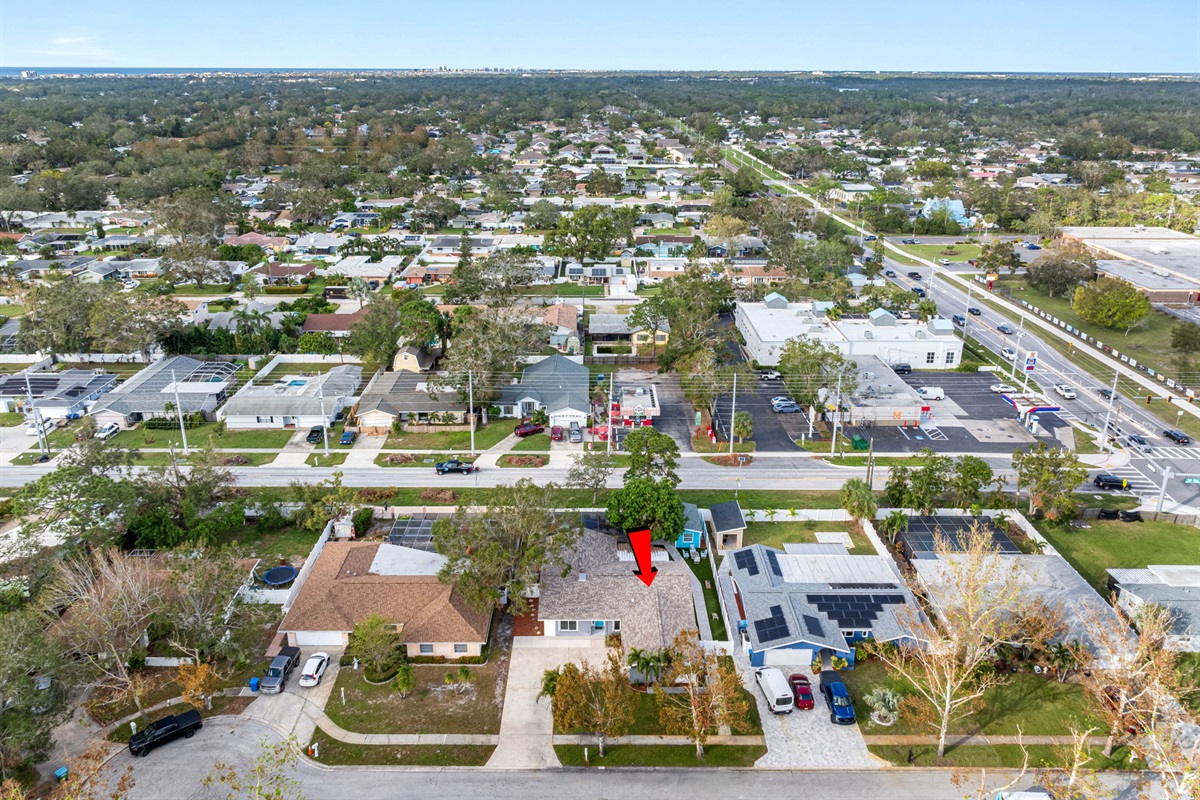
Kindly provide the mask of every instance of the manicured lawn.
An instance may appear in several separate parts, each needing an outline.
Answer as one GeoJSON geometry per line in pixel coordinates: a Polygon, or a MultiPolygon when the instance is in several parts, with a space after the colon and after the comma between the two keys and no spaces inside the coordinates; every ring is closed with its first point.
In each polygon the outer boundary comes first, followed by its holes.
{"type": "Polygon", "coordinates": [[[595,285],[582,285],[571,283],[561,283],[557,284],[543,284],[521,287],[520,294],[528,296],[572,298],[585,297],[603,297],[605,293],[603,286],[595,285]]]}
{"type": "Polygon", "coordinates": [[[236,544],[248,557],[262,558],[263,562],[259,569],[267,569],[280,559],[290,562],[301,561],[308,556],[316,542],[319,534],[311,531],[287,528],[276,531],[263,532],[254,526],[248,525],[241,528],[225,532],[216,537],[215,545],[236,544]]]}
{"type": "Polygon", "coordinates": [[[722,502],[737,499],[743,509],[758,509],[777,508],[785,510],[792,507],[814,509],[840,508],[841,504],[837,491],[741,490],[735,499],[735,490],[680,490],[675,493],[685,502],[690,502],[705,508],[722,502]]]}
{"type": "MultiPolygon", "coordinates": [[[[951,721],[950,734],[1016,735],[1019,729],[1025,735],[1068,735],[1070,724],[1102,725],[1082,686],[1044,678],[1027,672],[1010,676],[1009,682],[986,693],[980,706],[974,713],[951,721]]],[[[870,720],[870,710],[861,699],[875,687],[884,685],[906,694],[913,694],[905,682],[888,674],[885,667],[876,660],[859,661],[855,669],[841,672],[854,703],[863,735],[935,735],[937,730],[905,716],[890,727],[878,726],[870,720]]]]}
{"type": "Polygon", "coordinates": [[[642,235],[649,236],[685,236],[690,235],[694,232],[692,228],[684,226],[671,228],[653,228],[644,230],[642,235]]]}
{"type": "MultiPolygon", "coordinates": [[[[190,447],[201,447],[208,443],[219,449],[263,449],[278,450],[288,443],[295,431],[279,429],[228,430],[222,435],[216,435],[216,423],[204,423],[186,430],[188,443],[190,447]]],[[[178,428],[154,429],[141,427],[120,432],[109,441],[115,446],[135,448],[146,447],[161,448],[182,447],[182,437],[178,428]]]]}
{"type": "MultiPolygon", "coordinates": [[[[825,458],[828,463],[841,466],[868,466],[870,459],[866,456],[837,456],[825,458]]],[[[890,456],[874,456],[874,465],[879,466],[909,465],[916,461],[916,457],[890,456]]]]}
{"type": "MultiPolygon", "coordinates": [[[[1023,762],[1023,756],[1019,747],[1014,744],[995,745],[968,745],[947,747],[944,758],[938,759],[936,745],[868,745],[868,750],[900,767],[911,766],[920,768],[939,767],[983,768],[988,767],[1018,769],[1023,762]],[[912,764],[908,761],[910,752],[913,757],[912,764]]],[[[1091,770],[1129,769],[1128,748],[1117,748],[1110,760],[1104,757],[1101,748],[1093,747],[1090,753],[1092,760],[1086,767],[1091,770]]],[[[1046,745],[1026,745],[1030,768],[1062,765],[1059,747],[1046,745]]]]}
{"type": "MultiPolygon", "coordinates": [[[[471,439],[469,430],[428,433],[408,432],[389,435],[385,444],[386,449],[468,451],[471,439]]],[[[489,425],[478,427],[475,432],[476,451],[483,451],[495,445],[511,434],[515,425],[511,420],[492,421],[489,425]]]]}
{"type": "Polygon", "coordinates": [[[347,457],[348,453],[335,451],[331,449],[329,456],[325,456],[323,452],[315,452],[306,459],[306,463],[311,466],[318,467],[337,467],[343,465],[347,457]]]}
{"type": "Polygon", "coordinates": [[[542,433],[529,436],[523,438],[514,445],[511,449],[515,452],[549,452],[551,448],[551,440],[548,434],[542,433]]]}
{"type": "Polygon", "coordinates": [[[1200,529],[1186,525],[1178,525],[1163,521],[1134,523],[1093,519],[1087,521],[1092,527],[1086,530],[1059,526],[1043,521],[1035,521],[1035,526],[1065,559],[1103,596],[1108,595],[1106,570],[1110,568],[1143,568],[1151,564],[1200,564],[1200,529]]]}
{"type": "MultiPolygon", "coordinates": [[[[72,446],[76,443],[76,423],[72,422],[63,428],[55,427],[48,432],[45,437],[51,453],[56,453],[72,446]]],[[[26,436],[30,442],[29,450],[40,450],[40,436],[26,436]]]]}
{"type": "Polygon", "coordinates": [[[459,669],[455,664],[413,665],[417,687],[404,700],[390,685],[374,686],[364,682],[363,672],[345,668],[341,670],[325,712],[334,722],[346,730],[364,733],[453,733],[496,734],[499,730],[504,688],[502,684],[507,674],[506,656],[493,647],[489,663],[482,665],[471,665],[472,683],[461,694],[444,682],[445,673],[459,669]],[[341,689],[345,690],[345,705],[340,700],[341,689]]]}
{"type": "MultiPolygon", "coordinates": [[[[935,244],[923,244],[919,245],[901,245],[902,249],[913,254],[935,262],[944,257],[952,262],[965,262],[971,259],[975,259],[979,256],[980,248],[977,244],[957,244],[953,245],[935,244]],[[951,249],[959,251],[957,255],[943,255],[942,250],[951,249]]],[[[907,238],[908,235],[892,234],[891,237],[898,245],[901,238],[907,238]]]]}
{"type": "Polygon", "coordinates": [[[758,544],[782,550],[785,542],[800,543],[817,543],[816,531],[844,531],[850,534],[852,545],[849,552],[853,555],[877,555],[876,550],[864,534],[850,530],[848,522],[785,521],[786,511],[781,511],[776,518],[781,521],[749,523],[743,536],[743,545],[758,544]]]}
{"type": "Polygon", "coordinates": [[[0,374],[15,374],[24,370],[33,365],[33,362],[19,363],[5,362],[0,364],[0,374]]]}
{"type": "Polygon", "coordinates": [[[401,765],[435,767],[480,767],[485,765],[495,749],[495,745],[364,745],[345,743],[334,739],[318,727],[311,741],[318,744],[320,757],[315,760],[323,764],[345,766],[388,765],[401,765]]]}
{"type": "MultiPolygon", "coordinates": [[[[230,463],[225,466],[257,467],[274,461],[277,456],[275,453],[219,453],[218,463],[224,459],[245,459],[248,463],[230,463]]],[[[167,450],[157,450],[151,451],[139,450],[139,455],[134,459],[134,463],[141,466],[164,466],[172,463],[172,453],[167,450]]],[[[175,451],[174,459],[182,463],[195,463],[199,455],[194,448],[190,456],[185,457],[180,449],[175,451]]]]}
{"type": "MultiPolygon", "coordinates": [[[[691,445],[693,452],[704,453],[725,454],[729,453],[729,441],[720,441],[714,444],[705,436],[692,438],[691,445]]],[[[734,442],[734,453],[753,453],[756,449],[756,442],[750,440],[742,442],[734,442]]]]}
{"type": "Polygon", "coordinates": [[[556,745],[554,749],[563,766],[648,767],[749,767],[766,753],[766,746],[735,746],[717,745],[705,747],[705,759],[697,759],[693,745],[647,745],[643,746],[625,745],[607,747],[605,757],[601,760],[595,747],[589,747],[589,763],[583,761],[584,747],[576,745],[556,745]]]}
{"type": "Polygon", "coordinates": [[[18,412],[4,412],[0,414],[0,427],[12,427],[23,423],[25,418],[25,414],[18,412]]]}
{"type": "Polygon", "coordinates": [[[720,603],[711,567],[708,558],[701,558],[697,564],[690,559],[685,557],[686,562],[698,579],[704,592],[705,607],[714,639],[720,641],[727,639],[727,633],[720,607],[720,603]]]}
{"type": "Polygon", "coordinates": [[[26,310],[25,306],[20,304],[0,304],[0,316],[5,316],[11,318],[22,316],[26,310]]]}

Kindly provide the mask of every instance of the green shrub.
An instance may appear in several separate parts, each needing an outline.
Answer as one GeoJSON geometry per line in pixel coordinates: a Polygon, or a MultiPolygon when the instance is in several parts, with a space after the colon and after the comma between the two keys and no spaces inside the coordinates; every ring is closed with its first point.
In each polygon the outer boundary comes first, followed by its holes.
{"type": "Polygon", "coordinates": [[[307,290],[307,285],[290,286],[284,285],[272,285],[264,287],[265,294],[286,295],[303,295],[307,290]]]}
{"type": "Polygon", "coordinates": [[[353,528],[356,536],[363,536],[368,533],[373,523],[373,508],[367,507],[356,510],[352,517],[353,528]]]}

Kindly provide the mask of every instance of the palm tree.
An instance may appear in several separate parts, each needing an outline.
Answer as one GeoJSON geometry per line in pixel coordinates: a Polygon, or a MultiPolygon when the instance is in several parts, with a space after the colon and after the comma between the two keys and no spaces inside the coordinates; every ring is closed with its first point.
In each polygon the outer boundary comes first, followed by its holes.
{"type": "Polygon", "coordinates": [[[832,322],[837,322],[842,318],[843,312],[842,307],[835,305],[825,310],[825,314],[827,319],[832,322]]]}
{"type": "Polygon", "coordinates": [[[349,282],[347,289],[347,294],[351,297],[358,300],[360,304],[360,310],[362,309],[367,299],[369,299],[372,293],[370,285],[363,277],[354,277],[349,282]]]}
{"type": "Polygon", "coordinates": [[[888,535],[890,544],[895,545],[898,535],[903,532],[907,531],[909,522],[908,517],[902,510],[895,510],[882,520],[879,527],[888,535]]]}
{"type": "Polygon", "coordinates": [[[1048,650],[1048,661],[1057,670],[1059,682],[1065,682],[1071,671],[1079,667],[1080,661],[1078,654],[1081,650],[1081,643],[1077,640],[1068,644],[1060,643],[1052,643],[1048,650]]]}

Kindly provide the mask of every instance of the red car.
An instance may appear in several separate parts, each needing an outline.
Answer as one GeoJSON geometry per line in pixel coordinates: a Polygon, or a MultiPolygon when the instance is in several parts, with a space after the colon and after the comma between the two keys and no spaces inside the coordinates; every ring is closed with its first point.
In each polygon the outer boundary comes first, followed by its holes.
{"type": "Polygon", "coordinates": [[[796,708],[802,710],[811,710],[815,708],[814,696],[811,690],[809,679],[805,676],[800,674],[791,674],[788,679],[794,693],[796,708]]]}
{"type": "Polygon", "coordinates": [[[564,430],[562,426],[552,426],[550,436],[552,441],[564,441],[564,430]]]}
{"type": "Polygon", "coordinates": [[[514,434],[519,437],[524,437],[543,432],[545,426],[530,422],[515,425],[514,434]]]}

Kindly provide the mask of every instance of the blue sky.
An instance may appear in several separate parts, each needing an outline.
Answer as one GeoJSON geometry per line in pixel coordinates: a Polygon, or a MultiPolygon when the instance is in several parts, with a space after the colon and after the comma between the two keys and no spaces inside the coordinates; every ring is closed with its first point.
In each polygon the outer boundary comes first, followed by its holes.
{"type": "Polygon", "coordinates": [[[238,0],[125,0],[109,5],[73,0],[34,2],[0,0],[0,66],[369,68],[518,66],[537,68],[627,69],[896,70],[973,71],[1200,72],[1200,3],[1195,0],[1089,0],[1013,0],[1007,3],[830,2],[811,0],[691,0],[685,3],[612,0],[604,4],[537,0],[516,4],[462,0],[347,3],[301,0],[281,4],[238,0]]]}

